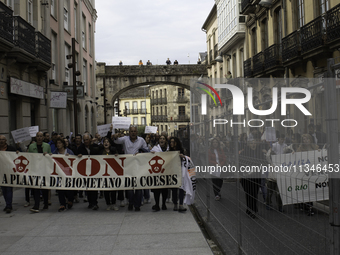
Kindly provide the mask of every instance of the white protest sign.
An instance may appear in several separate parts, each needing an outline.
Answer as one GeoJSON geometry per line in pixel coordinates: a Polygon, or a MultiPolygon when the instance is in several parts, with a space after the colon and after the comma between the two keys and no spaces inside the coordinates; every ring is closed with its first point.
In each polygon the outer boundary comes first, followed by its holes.
{"type": "MultiPolygon", "coordinates": [[[[327,150],[314,151],[296,152],[293,154],[287,154],[273,155],[272,160],[273,164],[276,169],[276,179],[283,205],[290,204],[309,202],[325,200],[329,200],[328,176],[328,172],[331,169],[327,167],[328,162],[327,159],[327,150]]],[[[333,170],[339,167],[334,165],[333,170]]]]}
{"type": "Polygon", "coordinates": [[[31,139],[29,128],[30,127],[26,127],[24,128],[12,131],[11,132],[12,135],[15,142],[16,143],[20,143],[26,141],[30,141],[31,139]]]}
{"type": "Polygon", "coordinates": [[[146,126],[145,128],[145,132],[143,133],[148,134],[153,133],[157,133],[157,127],[151,126],[146,126]]]}
{"type": "Polygon", "coordinates": [[[30,136],[32,137],[36,137],[37,132],[39,132],[39,126],[33,126],[29,127],[30,136]]]}
{"type": "Polygon", "coordinates": [[[115,129],[129,129],[129,128],[131,124],[131,117],[112,117],[112,122],[115,129]]]}
{"type": "MultiPolygon", "coordinates": [[[[110,131],[110,128],[111,124],[105,124],[103,125],[97,126],[97,133],[102,137],[106,137],[108,132],[110,131]]],[[[114,130],[112,130],[112,134],[114,134],[114,130]]]]}
{"type": "Polygon", "coordinates": [[[50,108],[66,108],[67,104],[67,92],[51,92],[50,104],[50,108]]]}

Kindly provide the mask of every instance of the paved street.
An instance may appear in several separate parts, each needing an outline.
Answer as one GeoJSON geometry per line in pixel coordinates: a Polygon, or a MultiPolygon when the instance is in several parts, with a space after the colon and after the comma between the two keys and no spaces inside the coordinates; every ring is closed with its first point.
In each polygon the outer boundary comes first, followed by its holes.
{"type": "MultiPolygon", "coordinates": [[[[152,212],[151,207],[153,202],[142,206],[140,212],[128,211],[126,206],[118,211],[106,211],[105,199],[99,199],[99,211],[94,211],[86,208],[88,204],[82,201],[71,209],[64,212],[58,212],[59,204],[55,191],[52,191],[52,206],[47,210],[42,210],[38,213],[31,213],[28,207],[24,208],[24,189],[14,190],[13,212],[9,215],[1,211],[0,218],[0,255],[16,255],[20,254],[31,255],[43,254],[64,255],[68,254],[77,255],[116,254],[123,255],[182,254],[207,255],[212,253],[190,210],[185,213],[173,212],[171,203],[167,203],[168,211],[152,212]]],[[[2,196],[0,206],[4,207],[4,201],[2,196]]]]}
{"type": "Polygon", "coordinates": [[[306,212],[301,210],[293,205],[284,206],[284,213],[278,211],[274,196],[272,197],[273,205],[273,210],[267,210],[263,202],[262,193],[258,194],[259,201],[258,203],[259,211],[256,219],[250,218],[246,213],[245,194],[241,186],[239,193],[241,199],[237,201],[237,190],[235,181],[228,181],[223,183],[220,201],[215,201],[210,180],[208,183],[202,179],[198,179],[195,206],[210,233],[223,251],[227,254],[237,254],[238,250],[237,241],[241,244],[242,249],[249,254],[329,254],[330,245],[329,240],[330,227],[328,214],[316,209],[313,217],[308,217],[306,212]],[[207,221],[207,205],[210,209],[209,221],[207,221]]]}

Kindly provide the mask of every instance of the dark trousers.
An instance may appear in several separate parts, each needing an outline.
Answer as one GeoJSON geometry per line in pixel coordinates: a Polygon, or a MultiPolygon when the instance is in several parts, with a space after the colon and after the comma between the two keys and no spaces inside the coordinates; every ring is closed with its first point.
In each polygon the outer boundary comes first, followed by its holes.
{"type": "Polygon", "coordinates": [[[59,202],[61,206],[65,206],[66,208],[66,200],[67,198],[68,202],[73,202],[74,195],[74,191],[72,190],[58,190],[58,194],[59,202]]]}
{"type": "Polygon", "coordinates": [[[35,201],[34,208],[39,209],[40,201],[40,195],[41,193],[44,201],[44,205],[47,206],[48,206],[48,190],[46,189],[33,189],[34,203],[35,201]]]}
{"type": "Polygon", "coordinates": [[[87,191],[87,196],[89,204],[89,205],[93,205],[94,206],[98,204],[98,191],[87,191]]]}
{"type": "Polygon", "coordinates": [[[30,194],[29,194],[31,190],[31,192],[32,196],[33,194],[33,190],[32,190],[29,188],[25,188],[25,201],[29,203],[30,201],[30,194]]]}
{"type": "Polygon", "coordinates": [[[139,208],[141,206],[142,190],[128,190],[127,192],[129,200],[129,205],[133,205],[135,208],[139,208]]]}
{"type": "Polygon", "coordinates": [[[258,195],[258,191],[260,186],[261,180],[260,178],[243,178],[242,180],[241,178],[241,183],[246,194],[246,200],[247,208],[251,210],[255,213],[258,211],[257,205],[258,195]]]}
{"type": "Polygon", "coordinates": [[[142,194],[145,200],[149,200],[150,198],[150,189],[143,189],[142,192],[142,194]]]}
{"type": "Polygon", "coordinates": [[[1,187],[3,196],[5,200],[6,204],[7,209],[8,208],[12,208],[13,192],[13,188],[11,187],[1,187]]]}
{"type": "Polygon", "coordinates": [[[116,202],[116,196],[117,194],[116,193],[118,192],[114,191],[104,191],[104,195],[105,199],[107,205],[115,204],[116,202]]]}
{"type": "Polygon", "coordinates": [[[212,178],[213,190],[215,196],[219,195],[221,189],[223,184],[223,179],[221,178],[212,178]]]}
{"type": "Polygon", "coordinates": [[[173,203],[177,205],[178,203],[178,197],[179,199],[179,204],[182,205],[183,205],[184,195],[184,190],[180,188],[174,188],[170,189],[172,190],[172,199],[173,203]]]}
{"type": "Polygon", "coordinates": [[[168,188],[164,188],[166,189],[155,189],[153,190],[155,202],[156,205],[159,206],[160,196],[161,193],[162,195],[162,205],[165,205],[168,194],[168,188]]]}

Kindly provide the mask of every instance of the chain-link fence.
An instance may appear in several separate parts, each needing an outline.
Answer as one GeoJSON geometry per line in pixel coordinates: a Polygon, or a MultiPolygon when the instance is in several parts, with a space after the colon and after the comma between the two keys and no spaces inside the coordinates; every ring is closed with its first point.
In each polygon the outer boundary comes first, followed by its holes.
{"type": "Polygon", "coordinates": [[[204,223],[226,254],[338,254],[339,218],[338,214],[340,189],[339,180],[339,150],[338,133],[340,106],[340,92],[335,75],[337,66],[335,61],[329,63],[328,72],[317,78],[277,79],[226,79],[192,81],[191,91],[192,125],[190,129],[191,145],[191,156],[196,166],[197,185],[195,206],[204,223]]]}

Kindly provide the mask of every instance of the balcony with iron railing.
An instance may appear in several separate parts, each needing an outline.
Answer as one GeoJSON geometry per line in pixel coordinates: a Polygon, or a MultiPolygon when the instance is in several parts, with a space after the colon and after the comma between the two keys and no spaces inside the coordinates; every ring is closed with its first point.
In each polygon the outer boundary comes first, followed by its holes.
{"type": "Polygon", "coordinates": [[[159,104],[167,104],[167,98],[165,97],[159,99],[159,104]]]}
{"type": "Polygon", "coordinates": [[[0,38],[5,39],[7,42],[12,43],[13,43],[13,11],[2,2],[0,0],[0,38]]]}
{"type": "Polygon", "coordinates": [[[326,41],[328,44],[333,43],[337,41],[338,43],[340,40],[340,4],[337,5],[328,11],[327,10],[326,17],[326,32],[327,34],[326,41]]]}
{"type": "Polygon", "coordinates": [[[151,121],[154,122],[167,122],[168,120],[168,116],[166,115],[155,115],[151,116],[151,121]]]}
{"type": "Polygon", "coordinates": [[[255,10],[255,6],[253,5],[252,4],[252,0],[242,0],[241,3],[241,8],[240,13],[244,15],[248,15],[250,13],[255,10]]]}
{"type": "Polygon", "coordinates": [[[289,62],[291,62],[295,60],[299,60],[300,56],[301,48],[301,41],[300,32],[301,31],[297,30],[282,39],[282,62],[285,64],[289,62]]]}
{"type": "Polygon", "coordinates": [[[324,45],[326,34],[326,19],[325,15],[322,15],[313,20],[304,26],[302,26],[300,30],[301,38],[301,54],[304,54],[309,53],[316,50],[324,45]]]}
{"type": "Polygon", "coordinates": [[[40,32],[36,32],[35,34],[35,38],[36,46],[35,44],[36,53],[36,57],[42,60],[48,64],[49,66],[51,63],[51,41],[41,33],[40,32]]]}
{"type": "Polygon", "coordinates": [[[177,115],[174,119],[175,122],[190,122],[190,116],[188,115],[177,115]]]}
{"type": "Polygon", "coordinates": [[[147,109],[140,109],[138,110],[139,114],[147,114],[147,109]]]}
{"type": "Polygon", "coordinates": [[[262,51],[253,56],[253,75],[258,75],[262,73],[264,69],[264,55],[262,51]]]}
{"type": "Polygon", "coordinates": [[[273,44],[273,45],[269,47],[264,50],[264,68],[265,70],[272,69],[283,68],[282,63],[282,56],[281,52],[282,52],[281,44],[273,44]]]}
{"type": "Polygon", "coordinates": [[[23,17],[17,16],[13,16],[14,32],[14,44],[20,48],[31,54],[35,56],[36,55],[35,44],[35,28],[22,18],[23,17]]]}
{"type": "Polygon", "coordinates": [[[189,102],[189,98],[185,96],[178,96],[175,100],[176,103],[188,103],[189,102]]]}
{"type": "Polygon", "coordinates": [[[248,77],[248,78],[252,76],[252,65],[251,67],[252,62],[252,58],[250,58],[244,61],[244,77],[248,77]]]}

